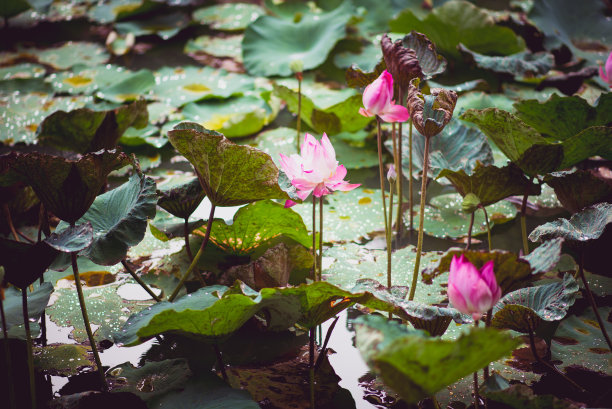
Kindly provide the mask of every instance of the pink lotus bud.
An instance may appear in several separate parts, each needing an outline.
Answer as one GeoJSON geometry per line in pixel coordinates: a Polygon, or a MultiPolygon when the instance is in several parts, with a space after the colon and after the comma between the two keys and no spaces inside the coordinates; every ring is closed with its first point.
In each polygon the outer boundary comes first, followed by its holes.
{"type": "Polygon", "coordinates": [[[605,70],[604,72],[604,67],[600,66],[599,69],[599,74],[602,80],[607,83],[609,84],[610,88],[612,88],[612,52],[611,52],[605,64],[605,70]]]}
{"type": "Polygon", "coordinates": [[[488,262],[479,270],[470,262],[462,254],[458,259],[455,255],[451,261],[447,292],[451,305],[462,313],[472,315],[474,320],[479,320],[483,314],[493,307],[497,303],[501,297],[501,289],[497,283],[493,269],[493,261],[488,262]]]}
{"type": "Polygon", "coordinates": [[[409,118],[409,114],[407,108],[403,106],[394,104],[393,99],[393,78],[386,69],[377,79],[366,87],[364,91],[362,100],[365,108],[360,108],[359,113],[365,117],[377,116],[386,122],[404,122],[409,118]]]}
{"type": "Polygon", "coordinates": [[[387,174],[387,178],[390,183],[394,183],[395,182],[397,178],[397,175],[394,164],[390,165],[387,174]]]}

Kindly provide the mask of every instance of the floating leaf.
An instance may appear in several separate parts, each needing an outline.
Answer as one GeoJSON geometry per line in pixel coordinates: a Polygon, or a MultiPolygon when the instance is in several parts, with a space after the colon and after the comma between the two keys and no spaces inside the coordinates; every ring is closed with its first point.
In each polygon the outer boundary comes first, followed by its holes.
{"type": "MultiPolygon", "coordinates": [[[[467,236],[470,222],[470,216],[465,213],[462,208],[463,198],[458,194],[445,194],[434,197],[425,207],[424,232],[429,235],[442,238],[446,237],[451,238],[458,238],[467,236]]],[[[514,218],[517,213],[516,207],[506,201],[501,201],[487,207],[487,211],[490,223],[497,224],[504,223],[514,218]]],[[[473,235],[482,234],[487,232],[486,222],[482,211],[474,212],[474,220],[472,232],[473,235]]],[[[415,218],[417,218],[420,211],[419,205],[415,205],[412,210],[415,218]]],[[[408,224],[409,216],[406,211],[404,214],[404,223],[408,224]]]]}
{"type": "MultiPolygon", "coordinates": [[[[224,250],[237,255],[244,255],[252,253],[260,246],[279,236],[284,236],[292,239],[306,247],[312,247],[312,238],[309,234],[300,215],[290,209],[285,209],[283,205],[269,200],[262,200],[240,208],[234,216],[232,223],[227,224],[222,220],[216,219],[213,223],[209,239],[224,250]]],[[[201,228],[196,231],[196,234],[205,235],[205,229],[201,228]]]]}
{"type": "Polygon", "coordinates": [[[456,172],[444,169],[440,172],[439,177],[445,177],[449,179],[457,191],[464,197],[470,193],[476,195],[482,205],[487,206],[504,199],[509,196],[527,194],[534,195],[538,195],[542,192],[540,186],[535,184],[525,177],[522,171],[515,165],[511,163],[503,168],[499,168],[492,165],[486,166],[481,166],[477,164],[471,175],[467,175],[463,169],[456,172]]]}
{"type": "Polygon", "coordinates": [[[507,251],[497,250],[489,252],[474,250],[462,250],[455,248],[451,248],[441,257],[437,266],[432,270],[422,273],[426,282],[439,274],[450,270],[450,266],[453,256],[463,255],[473,264],[479,269],[488,261],[493,261],[495,277],[504,294],[524,286],[531,276],[531,268],[528,262],[520,258],[515,254],[507,251]]]}
{"type": "Polygon", "coordinates": [[[459,59],[460,55],[457,47],[460,42],[470,49],[480,53],[487,54],[494,53],[504,55],[509,55],[522,51],[525,47],[524,42],[509,28],[495,25],[494,19],[489,12],[466,1],[448,1],[439,7],[435,7],[432,12],[422,18],[418,16],[410,9],[406,9],[390,22],[390,29],[395,32],[406,32],[411,29],[424,34],[434,43],[441,52],[455,59],[459,59]]]}
{"type": "Polygon", "coordinates": [[[545,76],[554,66],[554,56],[546,52],[532,53],[528,51],[504,56],[490,56],[476,53],[459,43],[459,48],[464,54],[469,56],[478,67],[500,73],[509,74],[515,77],[524,77],[528,78],[545,76]]]}
{"type": "Polygon", "coordinates": [[[551,186],[554,190],[557,197],[566,209],[573,213],[578,212],[587,207],[599,202],[612,202],[612,180],[601,177],[601,173],[593,170],[577,170],[568,172],[556,172],[549,174],[544,177],[544,182],[551,186]]]}
{"type": "Polygon", "coordinates": [[[169,212],[173,215],[180,218],[187,219],[196,209],[205,197],[205,194],[198,178],[196,178],[188,181],[188,182],[176,185],[171,185],[162,190],[158,190],[157,193],[159,196],[158,205],[169,212]]]}
{"type": "Polygon", "coordinates": [[[217,206],[235,206],[245,204],[254,201],[272,198],[284,199],[289,197],[280,188],[278,184],[278,169],[268,155],[252,147],[237,145],[231,142],[220,133],[208,130],[194,123],[185,122],[176,126],[168,135],[169,139],[175,148],[189,160],[195,168],[203,188],[210,201],[217,206]]]}
{"type": "MultiPolygon", "coordinates": [[[[22,296],[21,291],[14,287],[10,287],[4,291],[5,298],[3,302],[4,313],[6,318],[6,325],[10,338],[26,339],[25,329],[21,327],[24,323],[22,304],[22,296]]],[[[54,292],[52,283],[43,283],[32,292],[27,291],[28,309],[28,314],[33,337],[38,336],[38,325],[32,325],[37,322],[43,314],[48,303],[52,292],[54,292]]]]}
{"type": "Polygon", "coordinates": [[[345,28],[352,14],[352,5],[350,1],[343,1],[340,5],[330,12],[317,14],[308,13],[303,15],[299,23],[272,16],[261,16],[246,29],[242,45],[244,65],[250,74],[262,76],[289,76],[292,72],[290,68],[291,61],[298,60],[303,61],[303,70],[309,70],[317,67],[323,63],[336,43],[346,35],[345,28]]]}
{"type": "Polygon", "coordinates": [[[143,128],[148,122],[147,110],[145,101],[141,100],[129,105],[120,107],[116,109],[107,111],[95,111],[85,108],[78,109],[69,112],[58,111],[47,117],[40,125],[37,131],[38,144],[45,146],[50,146],[56,149],[73,151],[80,153],[95,152],[101,149],[114,149],[119,139],[128,127],[143,128]]]}
{"type": "Polygon", "coordinates": [[[112,0],[98,4],[90,8],[87,14],[90,19],[101,24],[107,24],[130,16],[140,14],[155,8],[156,3],[143,0],[112,0]]]}
{"type": "Polygon", "coordinates": [[[554,238],[554,239],[546,241],[527,255],[522,257],[522,259],[528,261],[532,269],[532,274],[546,273],[552,269],[558,262],[561,256],[563,240],[562,238],[554,238]]]}
{"type": "Polygon", "coordinates": [[[90,348],[80,345],[50,345],[37,348],[34,349],[34,365],[37,370],[57,376],[70,376],[77,375],[83,367],[90,367],[95,364],[89,358],[90,348]]]}
{"type": "Polygon", "coordinates": [[[115,23],[114,28],[121,35],[132,34],[137,37],[152,34],[156,34],[164,40],[167,40],[179,33],[184,28],[189,24],[190,20],[188,15],[179,12],[167,13],[144,20],[138,20],[115,23]]]}
{"type": "Polygon", "coordinates": [[[192,54],[205,53],[216,57],[231,58],[238,62],[242,62],[242,48],[241,44],[243,39],[243,34],[221,37],[206,35],[197,37],[188,41],[185,46],[184,52],[191,55],[192,54]]]}
{"type": "Polygon", "coordinates": [[[58,47],[42,49],[26,48],[19,48],[14,58],[27,58],[39,62],[40,64],[49,65],[57,70],[64,70],[72,67],[76,65],[82,65],[93,66],[105,63],[109,59],[109,55],[103,47],[95,43],[69,41],[58,47]]]}
{"type": "Polygon", "coordinates": [[[563,282],[559,282],[520,289],[507,294],[494,306],[491,324],[494,328],[509,329],[524,333],[535,332],[541,321],[558,321],[564,318],[568,310],[574,303],[578,295],[579,288],[577,282],[570,274],[565,274],[563,282]]]}
{"type": "Polygon", "coordinates": [[[149,91],[154,87],[156,83],[154,75],[148,70],[142,70],[133,73],[130,76],[120,81],[116,80],[112,85],[105,87],[100,86],[96,95],[98,98],[117,103],[122,103],[130,101],[136,101],[147,96],[149,91]]]}
{"type": "Polygon", "coordinates": [[[24,79],[39,78],[44,77],[45,73],[45,68],[37,64],[29,63],[22,63],[20,64],[12,65],[5,67],[0,68],[0,81],[3,81],[17,79],[24,79]]]}
{"type": "Polygon", "coordinates": [[[612,222],[612,204],[608,203],[601,203],[585,209],[571,216],[570,220],[562,218],[556,220],[536,227],[529,235],[529,240],[534,241],[548,240],[554,238],[561,237],[568,241],[583,242],[598,239],[603,233],[607,225],[612,222]]]}
{"type": "Polygon", "coordinates": [[[257,20],[260,16],[265,15],[265,11],[259,6],[255,4],[241,3],[235,3],[231,4],[220,4],[198,9],[193,12],[193,19],[197,21],[201,24],[208,25],[213,29],[218,30],[225,30],[230,31],[243,30],[252,23],[257,20]]]}
{"type": "Polygon", "coordinates": [[[521,343],[506,334],[497,330],[476,328],[454,341],[442,340],[438,338],[429,338],[421,331],[409,329],[402,325],[379,316],[370,315],[361,317],[355,321],[357,347],[368,364],[382,379],[390,387],[409,403],[415,403],[492,362],[507,355],[521,343]]]}

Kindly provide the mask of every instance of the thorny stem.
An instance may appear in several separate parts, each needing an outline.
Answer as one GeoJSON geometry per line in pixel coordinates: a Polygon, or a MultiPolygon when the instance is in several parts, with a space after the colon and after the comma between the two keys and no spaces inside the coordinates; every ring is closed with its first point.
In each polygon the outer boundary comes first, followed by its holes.
{"type": "Polygon", "coordinates": [[[315,364],[315,371],[318,369],[327,353],[327,347],[329,340],[338,320],[339,320],[339,316],[336,316],[328,329],[326,333],[325,339],[320,353],[315,364]]]}
{"type": "Polygon", "coordinates": [[[84,297],[77,264],[77,253],[72,251],[71,257],[73,272],[79,301],[86,332],[91,345],[92,352],[99,372],[104,389],[107,389],[107,386],[104,372],[99,355],[94,337],[91,328],[84,297]]]}
{"type": "Polygon", "coordinates": [[[5,203],[3,206],[3,209],[5,213],[7,223],[16,241],[20,242],[19,236],[16,230],[12,220],[10,210],[8,204],[5,203]]]}
{"type": "Polygon", "coordinates": [[[480,205],[482,206],[480,206],[483,211],[485,217],[485,221],[487,226],[488,244],[488,249],[490,253],[492,250],[491,231],[488,215],[485,206],[480,205]]]}
{"type": "Polygon", "coordinates": [[[319,199],[319,243],[318,266],[318,277],[317,281],[322,280],[322,260],[323,238],[323,195],[319,199]]]}
{"type": "MultiPolygon", "coordinates": [[[[473,379],[474,397],[474,408],[477,409],[479,406],[479,396],[478,373],[476,370],[473,375],[473,379]]],[[[480,321],[476,320],[474,321],[474,325],[477,329],[479,322],[480,321]]]]}
{"type": "Polygon", "coordinates": [[[579,274],[583,283],[585,287],[586,292],[592,308],[597,319],[600,329],[609,349],[612,350],[612,343],[608,334],[605,328],[604,323],[600,315],[593,295],[590,289],[588,282],[585,277],[583,269],[584,257],[583,251],[581,248],[580,253],[579,274]]]}
{"type": "MultiPolygon", "coordinates": [[[[403,185],[402,154],[402,122],[399,122],[398,127],[398,163],[396,166],[396,170],[398,183],[397,187],[398,191],[398,205],[396,225],[396,249],[399,248],[402,231],[403,223],[402,204],[403,206],[403,185]]],[[[403,90],[400,86],[399,93],[399,105],[403,105],[403,90]]]]}
{"type": "Polygon", "coordinates": [[[413,227],[413,218],[414,218],[412,210],[413,202],[413,182],[412,178],[413,172],[413,126],[412,117],[409,120],[409,144],[408,142],[409,149],[409,173],[408,177],[409,185],[409,192],[408,196],[409,204],[408,203],[409,211],[409,229],[410,235],[412,235],[413,227]]]}
{"type": "Polygon", "coordinates": [[[417,247],[417,251],[409,297],[410,302],[414,299],[418,279],[423,241],[423,235],[424,215],[426,199],[427,178],[429,163],[429,153],[430,137],[425,137],[425,143],[423,165],[422,181],[420,202],[419,225],[417,247]]]}
{"type": "Polygon", "coordinates": [[[207,223],[205,236],[199,249],[191,263],[186,271],[181,278],[178,284],[168,299],[171,303],[176,297],[187,279],[197,264],[209,240],[210,235],[212,226],[215,209],[216,208],[215,204],[211,204],[211,209],[207,223]]]}
{"type": "Polygon", "coordinates": [[[470,223],[468,229],[467,243],[466,244],[465,250],[469,250],[470,246],[471,246],[472,232],[474,221],[475,214],[472,211],[470,218],[470,223]]]}
{"type": "Polygon", "coordinates": [[[34,374],[33,353],[32,340],[29,322],[29,317],[27,299],[27,291],[24,287],[22,290],[21,288],[22,298],[22,309],[25,329],[26,333],[27,349],[27,361],[29,373],[29,387],[31,402],[31,408],[35,409],[37,405],[36,397],[35,380],[34,374]]]}
{"type": "Polygon", "coordinates": [[[316,248],[316,198],[313,193],[312,199],[313,203],[312,209],[312,227],[313,243],[312,247],[313,257],[313,277],[314,281],[317,281],[317,270],[318,258],[316,248]]]}
{"type": "Polygon", "coordinates": [[[141,287],[157,302],[161,302],[162,301],[148,286],[134,271],[128,264],[125,258],[121,261],[121,262],[124,268],[141,287]]]}
{"type": "MultiPolygon", "coordinates": [[[[527,235],[526,220],[526,211],[528,195],[527,187],[523,197],[521,208],[521,218],[520,218],[522,238],[523,251],[524,255],[529,255],[529,248],[527,235]]],[[[532,176],[531,180],[532,182],[534,178],[532,176]]]]}
{"type": "Polygon", "coordinates": [[[214,344],[214,348],[217,358],[217,365],[219,368],[221,372],[223,379],[226,383],[230,383],[229,382],[225,367],[223,360],[222,354],[217,343],[214,344]]]}
{"type": "Polygon", "coordinates": [[[6,320],[4,309],[2,296],[0,294],[0,313],[2,322],[3,340],[4,347],[5,353],[5,358],[7,375],[9,398],[9,404],[11,409],[16,409],[15,393],[14,388],[12,375],[11,352],[10,354],[8,335],[6,320]]]}
{"type": "Polygon", "coordinates": [[[300,154],[300,140],[301,118],[301,109],[302,95],[301,91],[302,81],[302,73],[298,73],[297,72],[296,77],[298,81],[298,106],[297,121],[296,128],[297,132],[296,139],[297,149],[297,153],[300,154]]]}
{"type": "Polygon", "coordinates": [[[315,369],[314,362],[315,340],[315,329],[314,327],[309,330],[309,367],[310,389],[310,405],[311,409],[315,409],[315,369]]]}
{"type": "Polygon", "coordinates": [[[184,229],[185,245],[186,251],[190,261],[193,261],[193,255],[191,250],[189,241],[190,235],[188,217],[184,219],[184,229]]]}

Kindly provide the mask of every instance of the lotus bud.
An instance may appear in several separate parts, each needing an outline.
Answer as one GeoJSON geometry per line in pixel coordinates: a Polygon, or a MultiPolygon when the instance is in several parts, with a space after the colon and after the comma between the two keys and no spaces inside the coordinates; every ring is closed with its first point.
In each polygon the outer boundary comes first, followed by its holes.
{"type": "Polygon", "coordinates": [[[475,212],[478,208],[480,206],[481,202],[477,195],[473,193],[468,193],[463,199],[462,206],[461,204],[463,212],[467,213],[471,213],[475,212]]]}
{"type": "Polygon", "coordinates": [[[395,168],[395,167],[392,163],[389,167],[387,174],[387,178],[390,183],[395,183],[395,182],[397,178],[397,174],[395,168]]]}
{"type": "Polygon", "coordinates": [[[599,69],[599,74],[601,79],[609,85],[612,90],[612,51],[609,55],[605,64],[605,72],[603,67],[600,64],[599,69]]]}
{"type": "Polygon", "coordinates": [[[303,72],[303,69],[304,65],[302,60],[298,59],[294,60],[292,60],[289,65],[290,68],[292,72],[296,74],[299,73],[303,72]]]}

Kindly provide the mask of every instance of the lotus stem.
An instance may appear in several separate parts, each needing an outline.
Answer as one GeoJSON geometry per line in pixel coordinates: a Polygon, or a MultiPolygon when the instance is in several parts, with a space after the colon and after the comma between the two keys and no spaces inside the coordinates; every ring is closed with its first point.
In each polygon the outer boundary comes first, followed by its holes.
{"type": "MultiPolygon", "coordinates": [[[[398,205],[396,225],[396,249],[399,248],[403,226],[403,215],[402,211],[403,201],[403,180],[402,157],[402,140],[403,136],[402,131],[403,126],[402,122],[398,122],[398,160],[396,166],[397,179],[398,205]]],[[[399,86],[399,105],[403,105],[404,103],[403,89],[399,86]]]]}
{"type": "MultiPolygon", "coordinates": [[[[396,170],[397,175],[397,169],[401,166],[401,162],[398,155],[398,149],[396,131],[396,123],[392,123],[392,131],[393,153],[393,163],[396,170]]],[[[388,221],[389,230],[393,232],[393,220],[390,216],[388,221]]],[[[397,223],[400,224],[400,215],[401,209],[398,209],[398,218],[397,223]]],[[[399,248],[399,244],[396,239],[395,249],[399,248]]],[[[399,184],[394,189],[399,189],[399,184]]],[[[390,204],[390,209],[392,209],[392,204],[390,204]]],[[[399,236],[399,232],[396,238],[397,240],[399,236]]],[[[399,195],[399,190],[398,191],[398,197],[399,195]]],[[[393,212],[390,210],[391,214],[393,212]]]]}
{"type": "Polygon", "coordinates": [[[217,358],[217,365],[219,368],[223,378],[226,383],[229,383],[229,381],[225,367],[222,354],[217,343],[214,343],[214,348],[217,358]]]}
{"type": "MultiPolygon", "coordinates": [[[[478,373],[476,370],[473,375],[473,379],[474,397],[474,409],[478,409],[479,405],[479,392],[478,377],[478,373]]],[[[474,327],[478,328],[479,321],[475,319],[474,323],[474,327]]]]}
{"type": "Polygon", "coordinates": [[[327,331],[326,334],[324,342],[322,346],[321,352],[319,355],[315,364],[315,371],[318,369],[327,353],[327,346],[332,333],[339,319],[339,316],[336,316],[327,331]]]}
{"type": "Polygon", "coordinates": [[[125,258],[121,261],[121,262],[124,268],[141,287],[157,302],[163,301],[161,299],[161,298],[156,295],[150,288],[134,271],[128,264],[125,258]]]}
{"type": "Polygon", "coordinates": [[[484,214],[485,220],[487,227],[488,245],[488,249],[490,253],[492,250],[491,230],[491,229],[487,212],[485,206],[481,206],[483,205],[480,206],[484,214]]]}
{"type": "Polygon", "coordinates": [[[424,215],[426,199],[426,193],[429,162],[429,155],[430,137],[425,137],[425,145],[423,163],[423,168],[420,203],[419,226],[417,245],[417,251],[409,297],[410,302],[414,299],[418,279],[423,241],[423,235],[424,215]]]}
{"type": "Polygon", "coordinates": [[[72,251],[71,257],[73,273],[77,290],[78,297],[86,332],[89,340],[96,365],[101,378],[103,388],[107,390],[107,386],[104,372],[99,355],[94,337],[91,328],[84,297],[77,264],[77,253],[72,251]]]}
{"type": "Polygon", "coordinates": [[[387,240],[387,244],[388,264],[387,269],[389,272],[390,266],[389,260],[390,258],[391,248],[388,241],[389,235],[389,231],[390,227],[388,223],[386,202],[385,193],[384,172],[382,154],[382,143],[381,120],[377,116],[377,138],[378,148],[379,170],[380,186],[382,198],[383,214],[385,232],[385,236],[387,240]]]}
{"type": "Polygon", "coordinates": [[[322,280],[322,260],[323,238],[323,195],[319,199],[319,243],[318,266],[318,277],[317,281],[322,280]]]}
{"type": "Polygon", "coordinates": [[[215,204],[211,204],[211,208],[209,216],[207,223],[205,235],[200,247],[194,258],[186,271],[181,278],[178,284],[168,299],[171,303],[176,297],[180,291],[184,284],[187,279],[190,275],[202,255],[205,248],[209,240],[210,235],[212,227],[213,220],[215,209],[216,208],[215,204]]]}
{"type": "Polygon", "coordinates": [[[300,140],[301,120],[301,116],[302,94],[301,90],[302,86],[302,73],[297,73],[296,77],[298,81],[298,107],[297,120],[296,129],[297,133],[296,138],[297,154],[300,154],[300,140]]]}
{"type": "Polygon", "coordinates": [[[315,409],[315,369],[314,365],[315,361],[314,362],[315,342],[315,329],[314,327],[309,330],[309,362],[310,396],[310,405],[311,409],[315,409]]]}
{"type": "Polygon", "coordinates": [[[42,239],[42,234],[43,220],[45,209],[44,211],[44,206],[41,201],[39,208],[39,220],[37,236],[37,240],[39,243],[42,239]]]}
{"type": "Polygon", "coordinates": [[[6,318],[3,305],[3,298],[0,294],[0,313],[2,321],[3,338],[3,342],[4,346],[6,367],[7,377],[7,384],[9,396],[9,404],[11,409],[16,409],[15,391],[14,390],[13,377],[11,359],[11,355],[9,345],[7,326],[6,322],[6,318]]]}
{"type": "MultiPolygon", "coordinates": [[[[386,236],[387,248],[387,287],[389,292],[391,292],[392,280],[392,232],[393,208],[393,194],[395,186],[394,185],[396,184],[390,181],[390,194],[389,207],[388,224],[389,228],[386,236]]],[[[393,318],[392,317],[392,312],[389,312],[389,319],[393,318]]]]}
{"type": "Polygon", "coordinates": [[[467,243],[466,244],[465,250],[469,250],[470,246],[471,246],[472,232],[474,221],[475,215],[473,211],[470,216],[470,223],[468,229],[467,243]]]}
{"type": "Polygon", "coordinates": [[[413,214],[412,210],[413,204],[413,182],[412,178],[413,172],[413,126],[412,117],[409,120],[409,173],[408,177],[409,185],[409,205],[409,225],[410,239],[412,234],[413,228],[413,214]]]}
{"type": "Polygon", "coordinates": [[[584,258],[583,251],[581,248],[580,252],[579,263],[579,274],[582,281],[585,287],[586,292],[592,308],[597,319],[600,329],[609,349],[612,350],[612,343],[608,334],[605,328],[604,323],[600,315],[593,295],[587,280],[584,274],[583,268],[584,258]]]}
{"type": "MultiPolygon", "coordinates": [[[[485,328],[489,328],[491,325],[492,316],[493,310],[489,309],[485,317],[485,328]]],[[[486,382],[489,378],[489,365],[487,364],[484,368],[484,381],[486,382]]],[[[485,398],[485,407],[487,407],[487,401],[485,398]]]]}
{"type": "Polygon", "coordinates": [[[3,208],[5,215],[7,223],[15,240],[19,242],[21,241],[13,223],[9,207],[7,203],[3,204],[3,208]]]}
{"type": "Polygon", "coordinates": [[[190,235],[190,231],[189,226],[188,217],[184,219],[184,227],[185,247],[186,251],[190,261],[193,261],[193,255],[191,250],[189,241],[190,235]]]}
{"type": "Polygon", "coordinates": [[[318,272],[317,268],[318,262],[318,257],[316,249],[316,198],[313,193],[312,200],[312,227],[313,243],[312,247],[313,259],[313,277],[314,281],[317,281],[318,272]]]}
{"type": "Polygon", "coordinates": [[[21,288],[22,300],[22,307],[27,346],[27,360],[29,376],[29,388],[31,401],[31,405],[32,409],[36,409],[37,405],[34,370],[33,357],[33,353],[32,340],[29,321],[29,317],[27,299],[27,291],[24,287],[22,290],[21,288]]]}
{"type": "MultiPolygon", "coordinates": [[[[525,255],[529,254],[529,245],[527,236],[526,219],[526,211],[528,195],[527,187],[523,197],[521,208],[521,216],[520,220],[522,237],[523,253],[525,255]]],[[[532,176],[531,180],[532,182],[534,178],[532,176]]]]}

